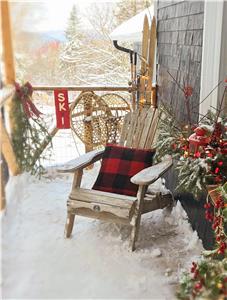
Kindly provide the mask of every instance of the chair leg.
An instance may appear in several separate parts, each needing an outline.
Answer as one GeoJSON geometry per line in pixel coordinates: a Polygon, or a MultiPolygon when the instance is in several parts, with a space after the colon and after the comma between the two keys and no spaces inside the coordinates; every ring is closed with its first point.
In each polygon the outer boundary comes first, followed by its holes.
{"type": "Polygon", "coordinates": [[[144,197],[148,186],[140,185],[137,193],[137,200],[138,198],[137,207],[135,213],[132,219],[133,221],[133,227],[131,233],[131,239],[130,244],[132,252],[133,251],[135,250],[135,245],[138,237],[140,224],[141,218],[141,214],[143,210],[143,205],[144,197]]]}
{"type": "Polygon", "coordinates": [[[67,214],[67,218],[65,228],[65,237],[68,238],[71,236],[72,231],[74,223],[75,216],[76,215],[68,212],[67,214]]]}
{"type": "Polygon", "coordinates": [[[139,230],[140,226],[141,216],[140,214],[137,218],[135,225],[132,227],[131,236],[130,245],[131,251],[134,251],[136,249],[135,244],[136,246],[136,242],[138,238],[139,230]]]}

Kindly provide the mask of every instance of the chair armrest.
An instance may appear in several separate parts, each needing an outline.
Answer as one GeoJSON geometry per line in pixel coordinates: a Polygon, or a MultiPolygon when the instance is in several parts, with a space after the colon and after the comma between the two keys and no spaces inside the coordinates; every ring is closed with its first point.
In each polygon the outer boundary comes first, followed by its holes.
{"type": "Polygon", "coordinates": [[[74,172],[79,169],[82,169],[97,161],[101,159],[104,151],[104,149],[102,150],[94,150],[90,152],[84,154],[77,158],[73,160],[71,160],[62,166],[62,168],[56,170],[59,172],[66,173],[70,173],[74,172]]]}
{"type": "Polygon", "coordinates": [[[154,182],[160,177],[172,166],[173,162],[171,157],[169,156],[166,158],[161,162],[157,164],[150,167],[146,168],[139,172],[131,178],[131,182],[138,185],[148,185],[154,182]]]}

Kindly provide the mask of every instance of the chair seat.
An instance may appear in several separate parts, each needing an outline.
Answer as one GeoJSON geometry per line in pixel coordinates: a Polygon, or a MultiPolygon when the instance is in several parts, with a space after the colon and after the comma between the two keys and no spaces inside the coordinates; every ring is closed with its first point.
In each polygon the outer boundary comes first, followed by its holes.
{"type": "Polygon", "coordinates": [[[69,209],[71,210],[71,213],[75,213],[81,215],[93,218],[103,219],[107,219],[111,218],[113,220],[121,222],[119,223],[129,224],[133,215],[137,198],[135,197],[128,196],[105,192],[94,190],[78,188],[74,188],[70,194],[67,204],[69,209]]]}

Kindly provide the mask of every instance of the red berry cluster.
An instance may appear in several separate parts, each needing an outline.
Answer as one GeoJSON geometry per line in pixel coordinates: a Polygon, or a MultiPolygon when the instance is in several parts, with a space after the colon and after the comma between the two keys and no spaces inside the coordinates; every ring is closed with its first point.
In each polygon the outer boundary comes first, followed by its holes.
{"type": "MultiPolygon", "coordinates": [[[[226,173],[226,162],[225,164],[223,160],[221,160],[217,162],[216,163],[215,159],[210,160],[212,161],[208,161],[209,169],[209,174],[212,175],[214,183],[217,184],[222,183],[224,181],[225,183],[226,173]]],[[[216,154],[214,156],[219,153],[217,151],[216,154]]]]}
{"type": "Polygon", "coordinates": [[[216,233],[220,233],[218,232],[220,231],[223,220],[223,217],[221,216],[214,216],[213,220],[212,229],[215,230],[216,233]]]}
{"type": "Polygon", "coordinates": [[[193,279],[196,280],[195,285],[194,283],[193,291],[192,293],[194,297],[199,294],[204,285],[204,280],[202,276],[200,275],[198,265],[194,262],[192,262],[191,273],[193,273],[193,279]]]}
{"type": "Polygon", "coordinates": [[[220,145],[220,140],[222,133],[223,127],[221,123],[219,122],[214,125],[214,130],[211,137],[211,143],[218,146],[220,145]]]}
{"type": "Polygon", "coordinates": [[[212,212],[210,211],[211,205],[209,202],[205,204],[204,205],[205,210],[206,208],[205,212],[205,216],[206,220],[207,220],[211,222],[212,222],[214,217],[212,212]]]}
{"type": "Polygon", "coordinates": [[[195,279],[198,277],[199,273],[198,269],[198,265],[194,262],[192,262],[191,273],[195,274],[193,276],[194,280],[195,279]]]}
{"type": "MultiPolygon", "coordinates": [[[[200,273],[198,264],[194,262],[192,262],[191,273],[193,273],[193,279],[194,283],[192,293],[193,298],[195,298],[200,294],[201,294],[203,287],[206,289],[207,288],[206,284],[205,279],[200,273]]],[[[223,277],[220,281],[218,287],[220,291],[220,294],[224,294],[224,296],[227,296],[227,277],[223,277]]]]}
{"type": "Polygon", "coordinates": [[[220,254],[224,254],[225,250],[227,246],[226,241],[225,243],[226,238],[224,234],[223,233],[223,220],[224,222],[223,216],[219,215],[219,216],[214,217],[213,226],[212,224],[212,229],[215,230],[216,236],[216,241],[218,245],[218,253],[220,254]]]}
{"type": "Polygon", "coordinates": [[[227,249],[226,237],[225,235],[223,225],[224,227],[224,218],[222,214],[221,213],[221,209],[225,207],[225,204],[222,198],[223,197],[218,196],[216,201],[214,205],[214,206],[217,211],[214,216],[213,213],[209,210],[211,209],[211,205],[209,202],[204,205],[205,211],[205,217],[208,221],[213,223],[212,225],[212,229],[215,231],[217,246],[218,244],[218,248],[217,250],[218,254],[224,254],[226,249],[227,249]]]}
{"type": "Polygon", "coordinates": [[[222,241],[220,244],[218,251],[219,254],[224,254],[227,247],[227,246],[226,242],[222,241]]]}
{"type": "Polygon", "coordinates": [[[216,207],[214,208],[221,209],[219,208],[224,208],[225,204],[224,205],[224,201],[221,196],[218,196],[216,200],[214,206],[216,207]]]}

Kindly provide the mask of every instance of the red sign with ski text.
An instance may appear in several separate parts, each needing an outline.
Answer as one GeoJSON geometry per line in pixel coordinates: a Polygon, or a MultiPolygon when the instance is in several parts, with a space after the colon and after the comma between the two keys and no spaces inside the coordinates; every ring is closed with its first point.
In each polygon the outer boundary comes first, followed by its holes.
{"type": "Polygon", "coordinates": [[[64,89],[60,89],[58,90],[54,90],[55,104],[56,118],[57,124],[57,128],[62,129],[66,129],[70,128],[70,113],[68,99],[68,91],[64,89]]]}

